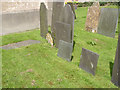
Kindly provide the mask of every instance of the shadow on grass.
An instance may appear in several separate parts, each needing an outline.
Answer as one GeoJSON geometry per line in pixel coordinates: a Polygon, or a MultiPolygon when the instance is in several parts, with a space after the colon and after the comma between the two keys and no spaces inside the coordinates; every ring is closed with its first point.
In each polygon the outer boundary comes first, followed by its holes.
{"type": "Polygon", "coordinates": [[[110,62],[109,62],[110,74],[111,78],[112,76],[112,72],[114,63],[110,62]]]}
{"type": "Polygon", "coordinates": [[[74,52],[75,42],[75,41],[73,41],[73,50],[74,52]]]}

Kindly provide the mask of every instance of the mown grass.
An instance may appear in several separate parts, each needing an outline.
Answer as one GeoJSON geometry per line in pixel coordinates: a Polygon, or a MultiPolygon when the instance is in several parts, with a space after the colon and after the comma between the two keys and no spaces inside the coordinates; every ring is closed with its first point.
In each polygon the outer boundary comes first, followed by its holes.
{"type": "Polygon", "coordinates": [[[76,11],[77,19],[75,20],[74,31],[74,37],[75,45],[74,50],[72,54],[73,58],[72,62],[68,62],[58,57],[57,58],[57,53],[58,49],[54,47],[53,48],[48,44],[46,40],[40,37],[40,30],[38,29],[25,32],[6,35],[2,37],[2,45],[6,45],[8,44],[17,42],[31,39],[34,40],[40,40],[41,42],[40,44],[36,44],[28,46],[25,46],[17,49],[7,50],[2,50],[2,82],[3,88],[39,88],[90,88],[117,88],[111,82],[111,76],[110,72],[111,70],[110,66],[110,62],[114,63],[116,49],[117,43],[117,34],[116,32],[116,37],[114,39],[112,38],[97,34],[85,31],[85,24],[87,12],[87,8],[85,7],[83,8],[78,8],[76,11]],[[95,76],[93,76],[90,74],[79,68],[80,58],[82,48],[85,48],[97,53],[100,55],[95,76]],[[97,45],[92,45],[88,43],[93,42],[97,45]],[[31,85],[33,81],[34,85],[31,85]]]}

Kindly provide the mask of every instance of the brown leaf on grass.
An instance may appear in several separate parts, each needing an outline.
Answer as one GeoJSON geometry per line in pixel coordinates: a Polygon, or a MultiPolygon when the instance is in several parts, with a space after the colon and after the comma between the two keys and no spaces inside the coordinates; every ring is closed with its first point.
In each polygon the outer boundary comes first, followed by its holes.
{"type": "Polygon", "coordinates": [[[49,81],[48,84],[50,85],[54,85],[53,82],[49,81]]]}
{"type": "Polygon", "coordinates": [[[31,85],[34,86],[35,84],[35,80],[32,80],[32,81],[31,85]]]}

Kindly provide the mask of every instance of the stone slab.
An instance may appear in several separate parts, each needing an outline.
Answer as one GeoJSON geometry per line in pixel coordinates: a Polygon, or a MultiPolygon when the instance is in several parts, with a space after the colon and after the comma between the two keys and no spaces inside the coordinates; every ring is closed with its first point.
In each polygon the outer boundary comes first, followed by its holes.
{"type": "Polygon", "coordinates": [[[117,24],[118,14],[118,9],[110,8],[102,8],[100,14],[101,12],[100,17],[97,31],[98,33],[109,37],[113,37],[114,38],[115,37],[115,33],[117,24]]]}
{"type": "Polygon", "coordinates": [[[116,86],[120,87],[120,35],[119,33],[118,45],[116,50],[116,54],[113,68],[112,73],[112,80],[111,78],[112,84],[113,82],[116,86]]]}
{"type": "Polygon", "coordinates": [[[44,3],[41,3],[40,8],[40,33],[41,37],[46,38],[46,36],[48,32],[48,27],[47,14],[47,9],[44,3]]]}
{"type": "Polygon", "coordinates": [[[58,49],[59,41],[60,40],[62,40],[67,42],[72,43],[71,34],[71,26],[72,25],[61,22],[56,22],[55,26],[56,32],[56,40],[55,44],[56,42],[56,46],[58,49]]]}
{"type": "Polygon", "coordinates": [[[99,56],[98,54],[86,49],[82,48],[82,53],[80,59],[80,63],[79,67],[87,72],[93,74],[91,75],[95,75],[96,67],[97,69],[97,64],[99,56]]]}
{"type": "Polygon", "coordinates": [[[71,61],[72,53],[73,47],[72,43],[69,43],[62,40],[60,40],[59,43],[59,48],[57,56],[58,56],[68,61],[71,61]]]}
{"type": "Polygon", "coordinates": [[[14,49],[24,46],[26,46],[34,44],[40,43],[40,41],[34,40],[25,40],[27,41],[23,41],[19,42],[6,45],[5,45],[1,47],[0,48],[8,50],[10,49],[14,49]]]}
{"type": "Polygon", "coordinates": [[[86,30],[94,32],[97,32],[98,23],[100,15],[100,7],[99,2],[94,2],[96,3],[92,3],[94,4],[90,7],[88,9],[86,21],[85,28],[86,26],[86,30]]]}

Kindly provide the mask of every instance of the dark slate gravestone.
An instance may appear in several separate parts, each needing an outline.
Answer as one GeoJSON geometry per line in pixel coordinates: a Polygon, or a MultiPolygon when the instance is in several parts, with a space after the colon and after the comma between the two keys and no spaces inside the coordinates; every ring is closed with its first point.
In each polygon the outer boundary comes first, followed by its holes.
{"type": "Polygon", "coordinates": [[[70,2],[66,3],[70,5],[72,10],[74,14],[74,18],[76,19],[75,7],[74,6],[72,2],[70,2]]]}
{"type": "Polygon", "coordinates": [[[120,33],[119,35],[118,44],[117,48],[116,53],[114,64],[112,72],[112,77],[111,81],[117,86],[120,87],[120,33]]]}
{"type": "Polygon", "coordinates": [[[71,34],[71,26],[72,25],[61,22],[56,22],[55,26],[56,32],[56,38],[55,36],[56,39],[55,44],[56,42],[56,46],[58,49],[59,41],[60,40],[62,40],[67,42],[72,43],[71,34]]]}
{"type": "Polygon", "coordinates": [[[102,8],[100,13],[100,17],[97,31],[98,33],[109,37],[113,37],[114,39],[115,36],[115,32],[117,24],[118,14],[118,9],[108,8],[102,8]]]}
{"type": "Polygon", "coordinates": [[[95,75],[96,67],[97,69],[97,64],[99,56],[98,54],[83,48],[82,49],[82,53],[80,59],[80,63],[79,67],[88,72],[89,73],[93,74],[94,75],[95,75]]]}
{"type": "Polygon", "coordinates": [[[46,38],[46,34],[48,33],[48,28],[47,15],[47,9],[44,3],[41,3],[40,8],[40,33],[41,37],[46,38]]]}
{"type": "Polygon", "coordinates": [[[59,19],[61,19],[58,21],[63,22],[67,24],[70,24],[71,26],[71,39],[73,44],[74,29],[74,13],[73,13],[70,5],[68,4],[66,4],[62,11],[59,19]]]}
{"type": "Polygon", "coordinates": [[[71,59],[73,47],[72,43],[69,43],[62,40],[59,40],[59,48],[57,56],[58,56],[68,61],[71,61],[71,59]]]}
{"type": "Polygon", "coordinates": [[[56,33],[54,25],[55,25],[56,21],[59,21],[59,17],[64,5],[64,2],[53,2],[53,8],[52,12],[53,10],[52,15],[52,20],[51,27],[52,37],[55,41],[55,37],[56,33]]]}

